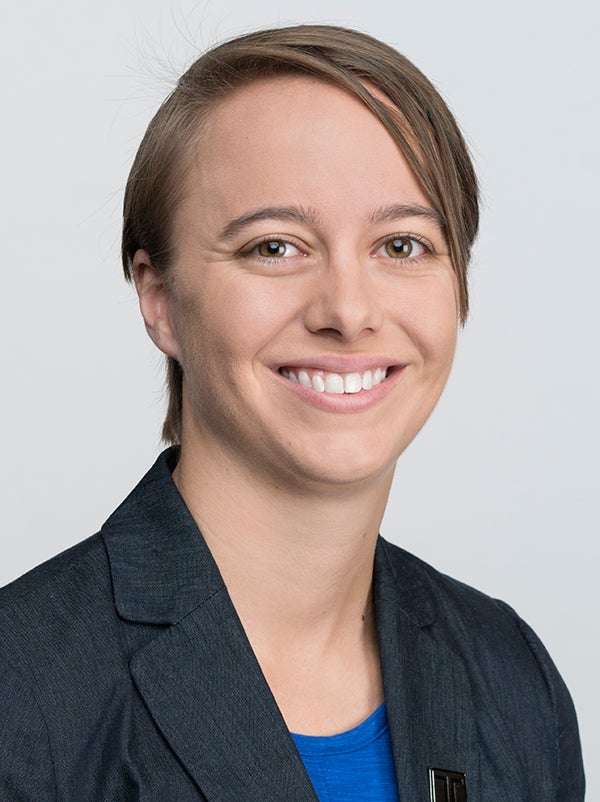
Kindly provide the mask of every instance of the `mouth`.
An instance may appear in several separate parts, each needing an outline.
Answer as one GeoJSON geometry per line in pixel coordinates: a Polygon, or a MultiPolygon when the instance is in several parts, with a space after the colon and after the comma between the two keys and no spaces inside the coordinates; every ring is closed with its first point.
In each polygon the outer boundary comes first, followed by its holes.
{"type": "Polygon", "coordinates": [[[278,373],[290,381],[318,393],[341,394],[356,394],[362,391],[368,392],[386,380],[393,368],[385,366],[378,367],[360,372],[335,373],[311,368],[296,368],[292,366],[280,367],[278,373]]]}

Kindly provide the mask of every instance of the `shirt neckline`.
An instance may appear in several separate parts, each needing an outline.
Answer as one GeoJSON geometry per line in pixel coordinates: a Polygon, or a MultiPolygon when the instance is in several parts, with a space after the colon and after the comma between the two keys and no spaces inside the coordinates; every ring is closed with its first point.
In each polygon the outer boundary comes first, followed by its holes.
{"type": "Polygon", "coordinates": [[[329,736],[316,736],[292,733],[291,734],[301,755],[333,755],[355,751],[362,748],[380,737],[388,728],[385,703],[382,703],[367,719],[349,730],[329,736]]]}

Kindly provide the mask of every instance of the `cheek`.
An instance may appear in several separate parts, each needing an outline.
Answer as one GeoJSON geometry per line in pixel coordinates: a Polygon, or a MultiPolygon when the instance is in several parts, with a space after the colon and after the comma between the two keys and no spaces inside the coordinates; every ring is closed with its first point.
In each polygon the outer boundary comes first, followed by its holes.
{"type": "Polygon", "coordinates": [[[396,305],[395,313],[396,317],[425,361],[440,368],[447,364],[449,369],[455,350],[458,326],[458,313],[454,279],[450,274],[428,278],[421,277],[403,287],[396,305]]]}
{"type": "Polygon", "coordinates": [[[297,316],[299,306],[298,293],[283,277],[272,277],[268,278],[250,275],[237,275],[226,281],[213,282],[206,280],[201,287],[186,287],[174,302],[174,324],[184,363],[207,366],[214,362],[243,360],[254,356],[297,316]]]}
{"type": "MultiPolygon", "coordinates": [[[[277,327],[277,322],[286,316],[287,303],[285,298],[273,291],[274,288],[265,282],[247,281],[231,289],[220,302],[225,304],[231,320],[235,322],[235,326],[238,331],[242,330],[247,336],[251,338],[277,327]]],[[[276,283],[277,279],[271,281],[276,283]]]]}
{"type": "Polygon", "coordinates": [[[245,274],[225,283],[218,295],[213,298],[215,327],[220,329],[231,353],[236,352],[251,358],[270,345],[284,332],[291,330],[302,318],[302,301],[305,291],[295,276],[263,276],[251,274],[245,274]]]}

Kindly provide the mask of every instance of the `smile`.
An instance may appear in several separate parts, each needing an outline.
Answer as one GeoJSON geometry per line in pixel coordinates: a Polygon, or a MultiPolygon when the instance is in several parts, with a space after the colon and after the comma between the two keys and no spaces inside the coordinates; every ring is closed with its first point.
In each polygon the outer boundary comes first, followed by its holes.
{"type": "Polygon", "coordinates": [[[292,382],[313,390],[318,393],[345,394],[354,394],[363,391],[368,391],[380,384],[387,378],[388,372],[387,367],[379,367],[361,372],[337,373],[308,368],[294,369],[286,367],[278,369],[281,375],[292,382]]]}

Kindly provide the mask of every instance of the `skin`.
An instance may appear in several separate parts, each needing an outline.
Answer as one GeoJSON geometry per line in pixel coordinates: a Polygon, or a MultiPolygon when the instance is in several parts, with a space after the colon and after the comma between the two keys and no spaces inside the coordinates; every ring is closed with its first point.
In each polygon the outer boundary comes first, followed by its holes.
{"type": "Polygon", "coordinates": [[[383,697],[371,592],[373,552],[396,461],[429,416],[447,380],[455,348],[457,325],[456,283],[445,239],[429,202],[390,135],[358,99],[335,87],[306,77],[290,76],[252,82],[215,107],[202,133],[200,150],[188,174],[185,196],[172,221],[175,252],[168,285],[153,268],[147,253],[138,250],[133,269],[147,330],[159,349],[181,361],[185,377],[182,452],[174,479],[212,551],[264,673],[290,729],[311,734],[332,734],[356,725],[373,711],[383,697]],[[326,372],[360,372],[378,365],[389,368],[388,378],[374,389],[341,396],[300,387],[281,374],[281,368],[326,372]]]}

